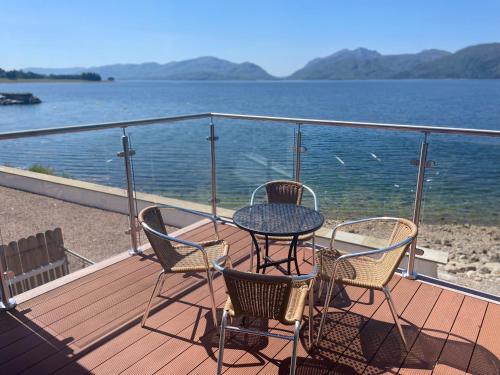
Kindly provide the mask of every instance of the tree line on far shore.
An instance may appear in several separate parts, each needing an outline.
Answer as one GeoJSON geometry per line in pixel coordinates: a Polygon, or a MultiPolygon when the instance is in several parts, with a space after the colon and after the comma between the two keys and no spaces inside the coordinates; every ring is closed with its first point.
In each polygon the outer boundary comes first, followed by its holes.
{"type": "Polygon", "coordinates": [[[26,79],[43,79],[66,80],[73,80],[96,81],[101,81],[102,79],[100,75],[96,73],[90,72],[83,73],[79,74],[50,74],[48,75],[35,73],[30,71],[26,72],[19,70],[15,70],[7,71],[0,68],[0,78],[3,78],[11,80],[26,79]]]}

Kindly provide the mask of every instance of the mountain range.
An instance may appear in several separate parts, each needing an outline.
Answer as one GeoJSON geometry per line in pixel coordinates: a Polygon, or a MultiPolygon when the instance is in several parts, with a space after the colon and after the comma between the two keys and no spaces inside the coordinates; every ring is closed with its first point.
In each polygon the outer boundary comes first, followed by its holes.
{"type": "Polygon", "coordinates": [[[352,50],[345,49],[328,56],[314,59],[289,76],[280,78],[272,76],[259,66],[250,62],[236,63],[214,57],[202,57],[181,61],[175,61],[164,64],[154,63],[105,65],[86,68],[79,67],[71,68],[27,68],[23,70],[43,74],[78,74],[84,72],[96,72],[104,78],[113,77],[117,79],[215,80],[265,80],[280,79],[303,80],[390,79],[414,78],[419,79],[464,78],[500,78],[500,42],[467,47],[454,53],[435,49],[426,50],[413,54],[405,54],[383,55],[376,51],[363,48],[352,50]]]}

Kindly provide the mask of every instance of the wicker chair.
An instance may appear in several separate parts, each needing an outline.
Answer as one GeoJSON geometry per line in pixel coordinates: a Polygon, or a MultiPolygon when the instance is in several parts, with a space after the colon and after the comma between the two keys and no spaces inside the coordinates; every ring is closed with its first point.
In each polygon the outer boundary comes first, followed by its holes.
{"type": "MultiPolygon", "coordinates": [[[[331,239],[329,249],[318,250],[318,260],[320,284],[320,296],[324,281],[328,283],[326,299],[321,318],[316,344],[320,341],[325,320],[333,293],[335,283],[350,285],[383,291],[405,348],[408,351],[408,345],[398,318],[397,312],[387,285],[401,261],[408,247],[414,240],[417,234],[417,228],[414,223],[406,219],[386,217],[378,217],[342,223],[334,228],[331,239]],[[337,230],[347,226],[355,226],[360,224],[385,222],[393,226],[386,247],[357,253],[343,253],[336,250],[335,243],[337,230]],[[378,259],[371,257],[379,255],[378,259]]],[[[312,304],[310,304],[310,316],[312,317],[312,304]]],[[[311,332],[313,318],[309,322],[311,332]]],[[[311,289],[311,300],[313,294],[311,289]]]]}
{"type": "MultiPolygon", "coordinates": [[[[253,192],[251,196],[250,205],[254,205],[258,192],[265,188],[267,201],[269,203],[287,203],[301,205],[304,191],[305,188],[311,195],[313,200],[314,209],[318,211],[318,205],[316,196],[313,190],[309,187],[299,182],[284,180],[275,180],[263,184],[257,187],[253,192]]],[[[299,237],[298,242],[304,242],[312,239],[312,248],[313,264],[315,264],[315,233],[310,233],[299,237]]],[[[268,240],[276,242],[277,241],[292,241],[292,237],[282,237],[268,236],[268,240]]],[[[253,259],[254,245],[252,241],[251,247],[250,270],[253,270],[253,259]]],[[[256,234],[257,240],[266,238],[265,236],[256,234]]]]}
{"type": "Polygon", "coordinates": [[[221,323],[217,374],[221,374],[223,361],[225,330],[278,338],[293,341],[293,350],[291,360],[290,374],[294,374],[296,367],[297,348],[301,323],[306,299],[317,275],[316,266],[310,274],[299,276],[283,276],[265,275],[238,271],[227,267],[223,269],[222,264],[226,263],[227,257],[223,257],[213,262],[215,269],[223,274],[228,294],[228,298],[225,305],[221,323]],[[228,315],[231,319],[235,317],[248,317],[277,320],[284,325],[294,326],[294,332],[293,336],[286,335],[242,327],[227,325],[228,315]]]}
{"type": "Polygon", "coordinates": [[[158,276],[140,326],[144,327],[147,318],[150,310],[153,299],[156,295],[160,295],[165,279],[166,273],[178,273],[201,272],[205,271],[207,275],[207,281],[212,304],[212,312],[214,324],[217,326],[217,320],[216,307],[212,282],[213,260],[228,254],[229,246],[227,242],[219,239],[219,235],[216,221],[214,217],[196,211],[170,206],[151,206],[142,210],[139,214],[139,221],[163,269],[158,276]],[[169,236],[166,231],[162,215],[160,209],[173,209],[178,210],[210,219],[213,223],[216,236],[216,240],[211,240],[197,243],[169,236]],[[172,242],[179,243],[175,247],[172,242]]]}

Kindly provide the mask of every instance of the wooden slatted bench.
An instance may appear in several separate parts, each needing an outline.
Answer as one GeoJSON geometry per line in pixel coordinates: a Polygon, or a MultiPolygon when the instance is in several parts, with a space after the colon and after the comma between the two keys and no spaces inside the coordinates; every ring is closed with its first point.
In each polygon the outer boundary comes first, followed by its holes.
{"type": "Polygon", "coordinates": [[[12,242],[7,245],[0,245],[0,260],[8,276],[12,295],[16,295],[44,284],[66,275],[70,272],[70,267],[68,259],[68,254],[80,259],[83,266],[94,263],[65,248],[61,228],[55,228],[54,230],[50,230],[12,242]]]}

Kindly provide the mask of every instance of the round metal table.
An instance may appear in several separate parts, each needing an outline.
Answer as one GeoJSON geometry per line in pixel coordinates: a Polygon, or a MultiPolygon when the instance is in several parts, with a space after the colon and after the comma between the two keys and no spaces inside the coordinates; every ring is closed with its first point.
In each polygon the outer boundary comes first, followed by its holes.
{"type": "Polygon", "coordinates": [[[256,250],[257,260],[257,273],[262,269],[264,274],[267,267],[272,266],[276,266],[283,271],[279,265],[286,262],[287,264],[287,274],[291,274],[291,261],[295,261],[296,273],[300,275],[297,257],[297,245],[299,236],[313,232],[320,228],[324,222],[324,218],[322,214],[315,210],[310,208],[294,204],[278,203],[266,203],[247,206],[236,211],[233,216],[233,222],[240,228],[250,233],[256,250]],[[282,238],[292,237],[287,258],[278,260],[273,260],[269,255],[269,237],[284,237],[282,238]],[[265,237],[265,252],[263,264],[261,264],[260,248],[257,240],[256,235],[261,235],[265,237]]]}

